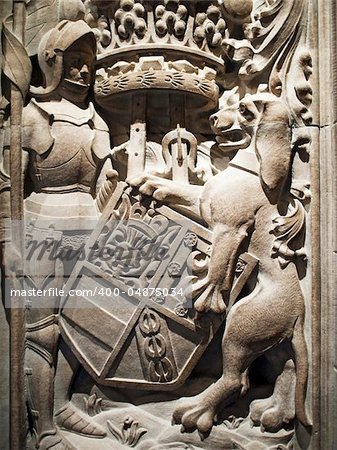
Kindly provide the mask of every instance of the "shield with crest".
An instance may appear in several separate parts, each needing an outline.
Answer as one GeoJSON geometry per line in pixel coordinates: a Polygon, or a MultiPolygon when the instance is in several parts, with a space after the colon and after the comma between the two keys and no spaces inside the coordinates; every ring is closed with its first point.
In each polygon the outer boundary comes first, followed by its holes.
{"type": "MultiPolygon", "coordinates": [[[[61,332],[64,339],[86,370],[98,383],[111,386],[160,390],[175,389],[183,383],[195,366],[225,318],[225,314],[221,315],[210,313],[198,315],[194,308],[193,283],[207,275],[212,243],[212,232],[200,221],[196,221],[169,207],[157,202],[150,197],[142,197],[137,190],[123,182],[119,182],[84,250],[84,257],[77,264],[66,286],[60,317],[61,332]]],[[[237,298],[257,263],[252,255],[245,253],[239,257],[227,311],[237,298]]],[[[173,156],[166,154],[167,168],[173,178],[188,182],[188,171],[192,164],[179,164],[179,157],[186,162],[189,156],[184,149],[182,140],[173,144],[173,156]]],[[[132,156],[130,152],[129,175],[132,170],[132,156]]],[[[141,152],[137,150],[134,154],[138,157],[141,152]]]]}

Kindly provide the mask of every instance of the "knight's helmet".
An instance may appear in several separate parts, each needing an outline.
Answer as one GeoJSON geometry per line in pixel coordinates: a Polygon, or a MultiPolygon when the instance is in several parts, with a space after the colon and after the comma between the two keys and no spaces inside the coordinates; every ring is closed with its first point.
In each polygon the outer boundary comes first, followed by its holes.
{"type": "Polygon", "coordinates": [[[33,96],[42,96],[50,94],[58,88],[62,80],[63,70],[63,54],[68,48],[78,40],[86,37],[91,40],[94,53],[96,53],[96,39],[92,29],[82,20],[75,21],[62,20],[59,24],[44,35],[38,47],[38,57],[39,65],[43,74],[44,80],[44,87],[35,87],[31,86],[30,91],[33,96]]]}

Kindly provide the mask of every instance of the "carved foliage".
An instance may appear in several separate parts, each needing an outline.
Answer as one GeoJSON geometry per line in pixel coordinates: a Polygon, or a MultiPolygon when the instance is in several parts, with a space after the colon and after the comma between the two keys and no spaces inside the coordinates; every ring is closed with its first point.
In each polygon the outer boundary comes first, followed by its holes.
{"type": "Polygon", "coordinates": [[[8,28],[5,24],[3,24],[2,47],[4,60],[3,65],[3,73],[9,78],[11,82],[15,84],[20,91],[23,98],[27,94],[30,82],[32,69],[31,63],[27,53],[23,45],[17,38],[8,28]]]}
{"type": "Polygon", "coordinates": [[[284,268],[296,257],[306,258],[305,250],[301,246],[300,235],[305,229],[305,211],[301,203],[296,199],[293,206],[290,205],[288,214],[284,216],[280,216],[274,219],[273,220],[273,226],[272,233],[276,236],[273,245],[273,254],[277,256],[281,267],[284,268]],[[295,245],[294,249],[291,245],[295,245]]]}
{"type": "Polygon", "coordinates": [[[123,425],[121,430],[109,420],[107,422],[108,427],[111,433],[120,444],[126,445],[130,448],[135,447],[138,443],[142,436],[147,433],[148,430],[145,428],[140,426],[139,423],[132,418],[128,416],[124,421],[123,425]]]}

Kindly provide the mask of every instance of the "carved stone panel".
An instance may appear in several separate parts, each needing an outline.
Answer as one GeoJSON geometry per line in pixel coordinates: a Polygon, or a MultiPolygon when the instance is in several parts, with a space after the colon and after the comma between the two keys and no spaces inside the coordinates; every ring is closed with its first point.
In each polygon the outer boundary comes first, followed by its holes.
{"type": "MultiPolygon", "coordinates": [[[[0,373],[2,382],[1,448],[54,450],[135,448],[141,450],[195,449],[326,450],[332,447],[333,399],[328,399],[334,361],[334,309],[331,274],[333,239],[332,215],[335,120],[325,110],[336,106],[324,89],[335,90],[333,51],[324,64],[318,36],[322,26],[331,42],[336,31],[326,11],[312,0],[15,0],[0,6],[2,59],[0,102],[0,232],[3,311],[1,315],[3,366],[0,373]]],[[[332,18],[336,6],[328,2],[332,18]]]]}

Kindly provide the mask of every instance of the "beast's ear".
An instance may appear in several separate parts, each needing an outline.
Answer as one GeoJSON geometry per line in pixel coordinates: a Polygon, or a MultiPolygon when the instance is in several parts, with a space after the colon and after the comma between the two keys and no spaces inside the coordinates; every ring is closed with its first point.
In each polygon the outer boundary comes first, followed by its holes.
{"type": "Polygon", "coordinates": [[[228,91],[225,91],[222,95],[219,100],[219,110],[226,108],[235,104],[239,101],[239,89],[238,87],[234,87],[234,88],[228,91]]]}
{"type": "Polygon", "coordinates": [[[291,140],[291,132],[288,114],[281,102],[277,101],[265,104],[265,108],[262,114],[261,122],[257,129],[256,136],[256,150],[260,165],[260,177],[262,186],[270,201],[276,202],[282,188],[288,177],[291,163],[291,155],[292,151],[291,140]]]}

